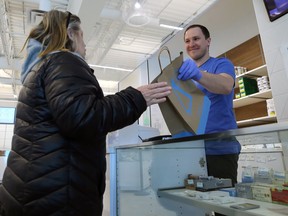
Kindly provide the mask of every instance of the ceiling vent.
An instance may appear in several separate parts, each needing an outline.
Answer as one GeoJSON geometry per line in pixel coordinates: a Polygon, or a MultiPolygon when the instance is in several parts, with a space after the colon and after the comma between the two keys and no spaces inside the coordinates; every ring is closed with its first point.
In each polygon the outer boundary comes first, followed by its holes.
{"type": "Polygon", "coordinates": [[[30,10],[28,18],[28,24],[35,25],[39,24],[40,22],[41,21],[42,21],[44,13],[46,13],[46,11],[41,10],[37,9],[34,9],[30,10]]]}

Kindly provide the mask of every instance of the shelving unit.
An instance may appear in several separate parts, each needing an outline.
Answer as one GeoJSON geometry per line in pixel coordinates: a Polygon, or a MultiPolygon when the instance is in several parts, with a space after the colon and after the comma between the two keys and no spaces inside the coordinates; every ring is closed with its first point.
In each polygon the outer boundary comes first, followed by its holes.
{"type": "MultiPolygon", "coordinates": [[[[236,80],[237,80],[241,77],[247,77],[252,78],[257,77],[255,78],[267,75],[267,68],[266,64],[264,65],[263,65],[254,69],[248,71],[238,76],[236,76],[236,80]]],[[[235,88],[239,87],[238,86],[238,82],[235,82],[235,88]]]]}
{"type": "MultiPolygon", "coordinates": [[[[271,99],[272,97],[272,91],[273,90],[269,89],[268,90],[248,95],[247,96],[236,99],[233,100],[233,108],[236,109],[241,107],[245,108],[245,106],[247,106],[262,102],[264,103],[267,99],[271,99]]],[[[259,125],[264,124],[268,124],[277,122],[277,120],[276,116],[270,116],[266,115],[266,116],[259,117],[255,117],[243,120],[238,120],[237,123],[238,127],[243,127],[259,125]]],[[[259,78],[257,77],[267,76],[268,74],[266,64],[246,72],[238,76],[236,76],[235,88],[238,88],[238,80],[240,77],[259,78]]]]}
{"type": "MultiPolygon", "coordinates": [[[[235,93],[240,93],[238,82],[239,78],[243,77],[256,79],[259,77],[268,76],[267,66],[265,60],[261,43],[261,39],[259,35],[257,35],[232,49],[221,55],[231,60],[235,66],[239,66],[244,67],[248,69],[248,71],[237,76],[235,82],[235,93]]],[[[268,115],[266,100],[272,98],[272,90],[268,88],[268,90],[255,93],[233,100],[233,106],[236,118],[237,123],[239,128],[243,127],[260,125],[264,124],[277,123],[277,117],[275,116],[272,117],[268,115]]]]}

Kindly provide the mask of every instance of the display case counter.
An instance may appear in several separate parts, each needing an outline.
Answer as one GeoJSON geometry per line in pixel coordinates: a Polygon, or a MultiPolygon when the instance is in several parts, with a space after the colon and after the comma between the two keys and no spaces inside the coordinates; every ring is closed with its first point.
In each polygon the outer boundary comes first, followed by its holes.
{"type": "MultiPolygon", "coordinates": [[[[270,203],[265,203],[253,200],[249,200],[250,203],[261,203],[260,208],[256,210],[242,211],[230,208],[233,203],[219,205],[208,201],[194,199],[183,192],[184,184],[184,180],[188,174],[201,175],[207,175],[206,161],[204,144],[206,140],[218,141],[224,139],[235,138],[240,142],[244,150],[248,146],[257,146],[255,152],[261,152],[268,153],[269,159],[273,160],[272,167],[286,169],[288,160],[287,156],[288,148],[288,123],[278,123],[226,131],[222,133],[209,134],[175,139],[162,140],[133,145],[123,145],[115,148],[115,172],[116,184],[113,188],[113,193],[111,202],[115,203],[114,210],[110,215],[125,216],[156,216],[177,216],[175,215],[189,216],[194,215],[199,216],[203,216],[212,211],[218,211],[228,215],[284,215],[280,211],[288,212],[287,206],[270,203]],[[183,188],[181,189],[172,189],[174,188],[183,188]],[[274,152],[277,156],[273,156],[274,152]],[[277,164],[273,159],[277,160],[277,164]]],[[[240,198],[235,198],[235,203],[247,201],[240,198]]]]}
{"type": "MultiPolygon", "coordinates": [[[[282,205],[259,201],[236,197],[230,197],[233,202],[222,203],[217,200],[217,201],[210,199],[201,199],[194,197],[192,197],[186,194],[187,189],[182,188],[178,189],[162,189],[158,190],[158,194],[159,198],[166,198],[172,200],[176,202],[185,203],[188,205],[196,206],[204,209],[217,212],[225,215],[242,216],[272,216],[270,215],[277,216],[282,216],[288,214],[288,206],[284,206],[282,205]],[[259,205],[259,208],[247,210],[243,211],[244,210],[239,210],[229,207],[232,205],[241,204],[248,203],[259,205]]],[[[198,192],[201,193],[207,193],[205,192],[198,192]]]]}

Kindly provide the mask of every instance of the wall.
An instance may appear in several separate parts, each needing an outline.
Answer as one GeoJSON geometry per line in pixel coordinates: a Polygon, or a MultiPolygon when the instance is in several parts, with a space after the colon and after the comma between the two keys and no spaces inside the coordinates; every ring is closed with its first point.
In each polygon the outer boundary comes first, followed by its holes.
{"type": "Polygon", "coordinates": [[[0,150],[9,150],[11,149],[12,135],[13,137],[14,124],[0,124],[0,150]]]}
{"type": "MultiPolygon", "coordinates": [[[[249,0],[240,1],[238,0],[222,0],[215,3],[209,8],[201,14],[196,17],[190,24],[198,23],[204,25],[209,29],[211,36],[212,40],[210,48],[210,52],[211,56],[217,56],[255,36],[259,33],[254,10],[252,2],[249,0]]],[[[178,56],[180,51],[184,51],[184,55],[187,57],[186,53],[185,53],[183,37],[184,30],[177,33],[172,39],[164,45],[168,46],[171,53],[172,59],[178,56]]],[[[158,51],[148,59],[150,65],[158,65],[158,59],[157,59],[159,51],[158,51]]],[[[159,73],[159,67],[155,67],[155,70],[151,73],[156,72],[156,75],[154,74],[150,75],[151,79],[159,73]]]]}
{"type": "MultiPolygon", "coordinates": [[[[142,64],[131,73],[122,80],[119,83],[119,87],[118,85],[119,90],[122,90],[130,86],[134,87],[135,88],[148,83],[147,68],[147,62],[143,62],[142,64]]],[[[147,108],[147,109],[138,120],[139,124],[145,126],[151,126],[150,117],[150,107],[147,108]]]]}
{"type": "Polygon", "coordinates": [[[288,20],[288,14],[281,17],[273,22],[270,22],[263,1],[253,0],[254,7],[258,25],[259,31],[261,38],[265,57],[268,70],[273,97],[277,115],[278,122],[287,121],[288,119],[288,84],[288,67],[284,65],[286,65],[288,61],[288,20]],[[281,51],[283,47],[286,49],[284,56],[281,51]]]}

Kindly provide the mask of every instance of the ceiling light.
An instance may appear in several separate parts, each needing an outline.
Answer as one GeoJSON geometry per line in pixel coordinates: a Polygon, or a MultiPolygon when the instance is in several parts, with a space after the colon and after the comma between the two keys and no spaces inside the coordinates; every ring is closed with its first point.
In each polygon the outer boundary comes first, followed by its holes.
{"type": "Polygon", "coordinates": [[[160,24],[160,27],[172,29],[177,30],[183,30],[183,27],[171,26],[173,25],[160,24]]]}
{"type": "Polygon", "coordinates": [[[133,3],[130,1],[124,1],[122,11],[122,17],[126,24],[133,27],[140,27],[146,25],[150,22],[151,19],[150,14],[150,10],[144,8],[144,6],[140,4],[138,0],[134,3],[133,3]]]}
{"type": "Polygon", "coordinates": [[[141,4],[137,1],[134,6],[135,9],[140,9],[141,8],[141,4]]]}
{"type": "Polygon", "coordinates": [[[115,67],[105,66],[97,65],[89,64],[89,66],[93,68],[93,67],[106,69],[110,69],[114,70],[123,71],[131,72],[134,70],[121,68],[115,67]]]}

